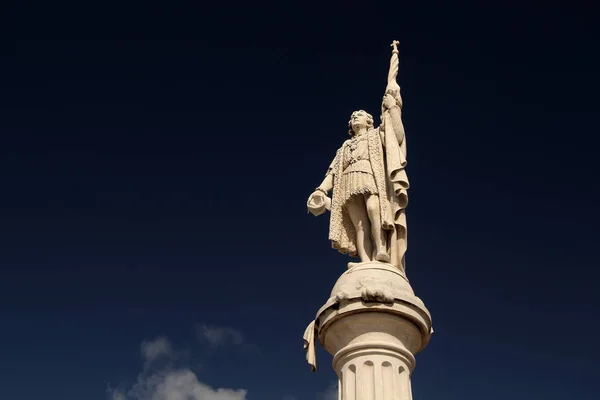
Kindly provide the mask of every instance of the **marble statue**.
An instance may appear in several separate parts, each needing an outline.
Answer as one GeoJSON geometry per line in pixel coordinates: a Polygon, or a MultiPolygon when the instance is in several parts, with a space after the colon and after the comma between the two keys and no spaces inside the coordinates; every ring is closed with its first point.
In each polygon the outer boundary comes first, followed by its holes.
{"type": "Polygon", "coordinates": [[[364,110],[355,111],[350,117],[349,126],[350,139],[346,140],[336,154],[323,181],[309,197],[307,207],[312,214],[317,215],[330,211],[329,237],[335,250],[361,258],[359,263],[350,263],[335,283],[328,298],[305,329],[303,343],[306,359],[312,371],[316,370],[316,340],[332,357],[332,365],[338,377],[338,400],[413,400],[411,375],[416,365],[415,355],[424,350],[433,335],[432,318],[424,303],[415,293],[405,274],[406,230],[405,212],[409,185],[406,173],[406,140],[401,116],[402,102],[396,78],[398,71],[398,41],[393,41],[387,87],[381,105],[381,125],[376,128],[372,116],[364,110]]]}
{"type": "MultiPolygon", "coordinates": [[[[326,210],[330,210],[330,220],[329,237],[332,243],[332,247],[345,254],[359,257],[361,263],[375,261],[391,264],[404,271],[404,258],[407,246],[407,233],[405,211],[408,199],[407,194],[409,183],[405,170],[406,162],[406,139],[401,117],[402,101],[400,94],[400,88],[396,80],[399,66],[397,42],[394,40],[386,91],[383,97],[381,112],[381,125],[375,129],[372,115],[363,110],[353,112],[348,123],[350,138],[343,143],[329,167],[323,181],[309,197],[307,207],[313,215],[323,214],[326,210]]],[[[349,269],[358,263],[349,263],[349,269]]]]}

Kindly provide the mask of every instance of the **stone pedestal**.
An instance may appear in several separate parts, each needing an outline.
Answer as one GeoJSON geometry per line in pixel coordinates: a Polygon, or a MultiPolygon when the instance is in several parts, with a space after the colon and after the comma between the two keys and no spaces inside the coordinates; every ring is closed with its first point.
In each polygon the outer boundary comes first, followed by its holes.
{"type": "Polygon", "coordinates": [[[410,377],[415,365],[414,355],[426,347],[432,333],[432,324],[430,315],[423,303],[414,293],[408,281],[401,271],[392,265],[378,262],[370,262],[356,265],[347,271],[338,279],[326,304],[318,311],[315,326],[320,343],[333,357],[333,367],[339,378],[339,400],[412,400],[410,377]]]}

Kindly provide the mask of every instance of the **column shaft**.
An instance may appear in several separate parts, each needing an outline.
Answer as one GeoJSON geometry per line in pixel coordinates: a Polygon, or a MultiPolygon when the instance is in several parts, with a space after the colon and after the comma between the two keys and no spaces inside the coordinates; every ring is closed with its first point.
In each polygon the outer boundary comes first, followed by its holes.
{"type": "Polygon", "coordinates": [[[361,347],[363,348],[350,351],[337,360],[335,367],[339,380],[339,400],[412,400],[410,377],[410,372],[414,364],[414,357],[405,355],[406,350],[399,352],[378,348],[361,347]]]}

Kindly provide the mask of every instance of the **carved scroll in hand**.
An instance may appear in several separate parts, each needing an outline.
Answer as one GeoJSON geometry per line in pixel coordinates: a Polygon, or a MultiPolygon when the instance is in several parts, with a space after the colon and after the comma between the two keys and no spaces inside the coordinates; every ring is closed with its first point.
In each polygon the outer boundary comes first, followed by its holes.
{"type": "Polygon", "coordinates": [[[315,216],[318,216],[324,213],[331,208],[331,199],[320,191],[315,191],[309,198],[307,202],[307,207],[309,212],[315,216]]]}

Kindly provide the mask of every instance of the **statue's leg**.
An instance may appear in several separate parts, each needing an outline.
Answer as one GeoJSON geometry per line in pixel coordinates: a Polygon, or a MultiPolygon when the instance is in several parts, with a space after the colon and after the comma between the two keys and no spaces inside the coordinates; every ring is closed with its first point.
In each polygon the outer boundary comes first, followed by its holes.
{"type": "Polygon", "coordinates": [[[379,199],[378,195],[370,194],[365,195],[366,208],[371,225],[371,231],[376,252],[375,255],[375,260],[385,262],[390,262],[390,257],[386,250],[385,235],[382,229],[379,199]]]}
{"type": "Polygon", "coordinates": [[[366,209],[366,205],[362,195],[356,195],[351,198],[346,205],[348,213],[355,228],[357,237],[356,240],[356,245],[358,254],[362,262],[372,261],[373,246],[370,236],[370,230],[371,228],[368,215],[366,209]]]}

